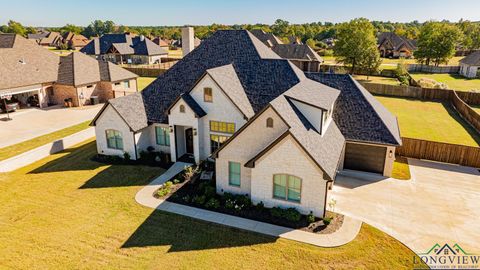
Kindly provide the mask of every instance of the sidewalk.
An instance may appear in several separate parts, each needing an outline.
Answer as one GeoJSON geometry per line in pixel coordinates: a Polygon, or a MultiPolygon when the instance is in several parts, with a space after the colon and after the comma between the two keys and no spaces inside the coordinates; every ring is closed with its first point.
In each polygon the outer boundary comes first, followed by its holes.
{"type": "Polygon", "coordinates": [[[337,247],[348,243],[356,237],[360,230],[362,222],[347,216],[345,216],[343,224],[341,228],[332,234],[317,234],[256,221],[224,214],[197,208],[173,203],[153,197],[153,193],[166,181],[181,171],[186,166],[191,165],[187,163],[177,162],[167,171],[142,189],[136,194],[135,199],[138,203],[148,207],[194,218],[227,226],[246,230],[254,232],[287,239],[310,244],[321,247],[337,247]]]}

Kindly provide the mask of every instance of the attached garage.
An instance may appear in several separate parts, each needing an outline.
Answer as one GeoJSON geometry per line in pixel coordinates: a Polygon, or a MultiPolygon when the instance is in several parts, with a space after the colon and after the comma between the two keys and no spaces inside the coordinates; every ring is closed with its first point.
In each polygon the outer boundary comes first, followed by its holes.
{"type": "Polygon", "coordinates": [[[378,146],[363,144],[353,143],[347,142],[346,144],[344,165],[344,169],[363,171],[376,173],[383,174],[384,172],[387,147],[378,146]]]}

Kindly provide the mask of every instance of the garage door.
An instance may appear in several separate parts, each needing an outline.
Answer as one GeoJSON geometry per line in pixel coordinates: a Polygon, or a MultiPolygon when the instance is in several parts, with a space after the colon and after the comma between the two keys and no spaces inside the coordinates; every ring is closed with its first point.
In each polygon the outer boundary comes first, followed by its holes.
{"type": "Polygon", "coordinates": [[[346,143],[345,157],[344,168],[347,169],[378,173],[383,174],[384,167],[386,154],[386,147],[373,146],[369,145],[350,143],[346,143]]]}

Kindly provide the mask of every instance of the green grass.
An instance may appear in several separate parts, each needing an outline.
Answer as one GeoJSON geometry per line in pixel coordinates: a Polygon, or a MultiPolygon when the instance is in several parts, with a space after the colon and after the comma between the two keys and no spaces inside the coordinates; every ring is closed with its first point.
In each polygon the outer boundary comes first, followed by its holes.
{"type": "MultiPolygon", "coordinates": [[[[417,63],[415,59],[396,59],[382,58],[382,64],[381,68],[388,69],[394,69],[396,68],[396,64],[402,62],[406,64],[415,64],[417,63]]],[[[450,59],[448,65],[453,66],[457,66],[459,65],[459,61],[465,57],[459,56],[461,57],[454,57],[450,59]]],[[[325,64],[335,64],[336,62],[336,57],[334,56],[322,56],[325,62],[329,62],[325,64]]]]}
{"type": "Polygon", "coordinates": [[[138,90],[141,91],[152,82],[157,78],[155,77],[139,77],[137,78],[138,90]]]}
{"type": "Polygon", "coordinates": [[[1,161],[28,151],[54,141],[73,134],[88,128],[91,121],[87,121],[76,125],[47,134],[38,137],[16,144],[2,148],[0,148],[0,161],[1,161]]]}
{"type": "Polygon", "coordinates": [[[382,84],[395,85],[400,85],[400,82],[395,78],[384,77],[376,76],[368,76],[368,80],[367,81],[367,76],[361,75],[354,75],[353,77],[358,81],[362,82],[366,82],[382,84]]]}
{"type": "Polygon", "coordinates": [[[411,176],[407,158],[399,156],[397,156],[395,161],[394,161],[392,173],[392,178],[394,178],[400,180],[407,180],[411,179],[411,176]]]}
{"type": "Polygon", "coordinates": [[[91,141],[45,159],[14,172],[0,175],[0,268],[27,269],[264,269],[319,269],[323,268],[350,269],[411,269],[414,254],[397,240],[370,226],[364,224],[356,239],[347,245],[336,248],[321,248],[284,239],[280,239],[230,228],[160,211],[156,211],[138,204],[134,200],[135,194],[163,170],[155,167],[137,166],[107,166],[89,160],[95,153],[95,143],[91,141]]]}
{"type": "Polygon", "coordinates": [[[478,133],[460,117],[456,111],[448,103],[444,103],[429,101],[423,101],[411,99],[379,96],[375,96],[387,109],[398,117],[401,132],[401,136],[426,140],[456,144],[475,146],[479,146],[480,141],[480,137],[478,133]]]}
{"type": "Polygon", "coordinates": [[[462,91],[476,90],[480,90],[480,79],[469,79],[459,75],[453,74],[438,74],[416,73],[412,73],[411,76],[416,80],[420,80],[418,79],[425,78],[432,79],[439,82],[445,83],[448,87],[450,89],[462,91]]]}

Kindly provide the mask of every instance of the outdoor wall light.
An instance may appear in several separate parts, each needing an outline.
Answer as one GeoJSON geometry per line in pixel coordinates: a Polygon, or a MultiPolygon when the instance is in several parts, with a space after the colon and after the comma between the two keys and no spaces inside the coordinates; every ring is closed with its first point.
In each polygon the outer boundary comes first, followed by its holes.
{"type": "Polygon", "coordinates": [[[197,129],[195,128],[193,128],[193,135],[196,136],[197,134],[197,129]]]}
{"type": "Polygon", "coordinates": [[[392,158],[393,156],[393,152],[391,149],[389,152],[389,158],[392,158]]]}
{"type": "Polygon", "coordinates": [[[169,132],[172,133],[174,132],[173,126],[169,126],[169,132]]]}

